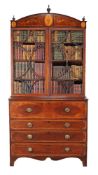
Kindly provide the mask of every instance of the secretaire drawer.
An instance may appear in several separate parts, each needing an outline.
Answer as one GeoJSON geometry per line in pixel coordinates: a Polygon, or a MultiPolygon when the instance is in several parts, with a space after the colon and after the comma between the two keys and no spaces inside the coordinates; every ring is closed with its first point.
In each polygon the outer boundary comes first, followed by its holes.
{"type": "Polygon", "coordinates": [[[79,130],[86,129],[86,121],[84,120],[12,120],[10,121],[11,129],[14,130],[27,130],[42,129],[57,129],[72,130],[79,130]]]}
{"type": "Polygon", "coordinates": [[[86,101],[11,101],[10,104],[10,114],[11,118],[41,118],[73,118],[84,118],[86,117],[87,109],[86,101]]]}
{"type": "Polygon", "coordinates": [[[11,141],[14,142],[85,142],[86,140],[86,132],[84,131],[73,131],[75,132],[69,131],[66,132],[62,131],[56,131],[52,130],[54,131],[50,130],[52,131],[45,130],[41,130],[41,131],[14,131],[11,132],[11,141]]]}
{"type": "Polygon", "coordinates": [[[85,144],[77,144],[73,143],[75,144],[68,143],[70,144],[65,143],[61,144],[63,143],[38,143],[40,144],[34,143],[24,143],[26,144],[20,143],[15,143],[17,144],[12,144],[11,146],[11,150],[13,157],[14,155],[17,156],[31,156],[29,157],[36,156],[63,156],[64,158],[64,154],[66,156],[84,156],[86,153],[86,148],[85,144]]]}

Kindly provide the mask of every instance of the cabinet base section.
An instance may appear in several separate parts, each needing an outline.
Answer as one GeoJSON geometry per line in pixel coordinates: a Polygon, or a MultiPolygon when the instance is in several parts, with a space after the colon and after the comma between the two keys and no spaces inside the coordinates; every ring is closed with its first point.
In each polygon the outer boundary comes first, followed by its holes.
{"type": "MultiPolygon", "coordinates": [[[[36,159],[42,161],[43,161],[48,158],[50,158],[50,159],[55,161],[60,160],[66,158],[72,158],[70,157],[75,158],[79,158],[82,162],[83,166],[87,166],[87,156],[82,157],[72,156],[65,156],[67,157],[60,156],[35,156],[31,157],[29,156],[28,158],[36,159]]],[[[21,156],[18,157],[14,156],[10,158],[10,166],[14,166],[14,164],[16,160],[16,159],[26,157],[24,156],[21,157],[21,156]]]]}

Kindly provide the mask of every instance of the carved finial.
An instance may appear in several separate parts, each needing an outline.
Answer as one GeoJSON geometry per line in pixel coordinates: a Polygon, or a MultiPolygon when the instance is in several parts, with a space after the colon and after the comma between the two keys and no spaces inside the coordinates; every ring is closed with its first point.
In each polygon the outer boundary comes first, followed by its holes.
{"type": "Polygon", "coordinates": [[[13,14],[12,22],[13,21],[15,21],[15,18],[13,14]]]}
{"type": "Polygon", "coordinates": [[[85,21],[85,16],[83,16],[82,21],[85,21]]]}
{"type": "Polygon", "coordinates": [[[49,14],[51,10],[49,5],[48,6],[47,11],[49,14]]]}

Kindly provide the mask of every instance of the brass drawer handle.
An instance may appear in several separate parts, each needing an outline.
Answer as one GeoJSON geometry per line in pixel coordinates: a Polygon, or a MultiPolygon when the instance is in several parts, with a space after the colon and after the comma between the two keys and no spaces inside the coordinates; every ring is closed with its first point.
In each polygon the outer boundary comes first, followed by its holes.
{"type": "Polygon", "coordinates": [[[65,128],[69,128],[71,124],[69,122],[65,122],[64,124],[65,128]]]}
{"type": "Polygon", "coordinates": [[[70,113],[70,108],[69,107],[65,107],[64,110],[64,111],[68,113],[69,111],[70,113]]]}
{"type": "Polygon", "coordinates": [[[31,111],[32,113],[32,108],[28,107],[27,109],[26,107],[26,112],[30,113],[31,111]]]}
{"type": "Polygon", "coordinates": [[[68,134],[66,134],[65,137],[66,140],[70,139],[70,135],[68,134]]]}
{"type": "Polygon", "coordinates": [[[31,122],[28,122],[27,125],[28,128],[32,128],[32,126],[33,126],[31,122]]]}
{"type": "Polygon", "coordinates": [[[28,134],[27,137],[27,139],[31,140],[32,138],[32,134],[28,134]]]}
{"type": "Polygon", "coordinates": [[[65,152],[69,152],[70,151],[70,147],[65,147],[65,152]]]}
{"type": "Polygon", "coordinates": [[[33,148],[32,150],[32,147],[28,147],[27,150],[28,152],[32,152],[33,148]]]}

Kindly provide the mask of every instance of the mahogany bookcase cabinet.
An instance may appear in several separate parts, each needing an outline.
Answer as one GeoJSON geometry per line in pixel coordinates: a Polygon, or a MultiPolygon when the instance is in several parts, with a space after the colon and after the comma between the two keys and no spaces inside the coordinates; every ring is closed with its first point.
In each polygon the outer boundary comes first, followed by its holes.
{"type": "Polygon", "coordinates": [[[87,166],[87,100],[85,97],[85,50],[86,46],[85,39],[86,22],[84,17],[81,21],[72,17],[54,13],[50,13],[50,9],[48,6],[47,13],[41,13],[24,17],[16,21],[14,17],[11,21],[11,92],[11,96],[9,100],[10,116],[10,165],[13,166],[16,159],[20,157],[28,157],[43,160],[49,157],[53,160],[57,160],[69,157],[77,157],[83,162],[83,166],[87,166]]]}

